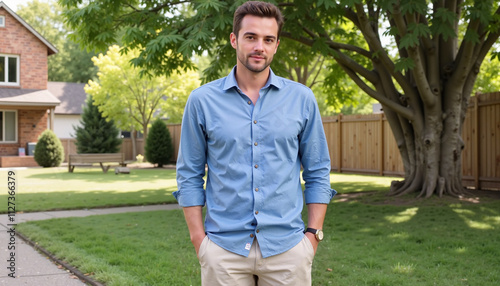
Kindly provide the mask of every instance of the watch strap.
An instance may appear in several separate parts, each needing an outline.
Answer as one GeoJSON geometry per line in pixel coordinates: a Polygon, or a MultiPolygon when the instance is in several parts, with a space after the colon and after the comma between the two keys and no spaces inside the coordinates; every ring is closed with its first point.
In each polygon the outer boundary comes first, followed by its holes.
{"type": "Polygon", "coordinates": [[[318,232],[318,229],[310,228],[306,228],[306,231],[305,229],[304,233],[309,232],[315,234],[318,232]]]}

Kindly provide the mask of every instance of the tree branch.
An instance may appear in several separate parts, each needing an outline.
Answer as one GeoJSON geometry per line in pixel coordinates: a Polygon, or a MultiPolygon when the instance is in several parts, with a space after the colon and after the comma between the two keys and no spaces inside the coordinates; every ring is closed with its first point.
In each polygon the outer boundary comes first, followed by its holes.
{"type": "MultiPolygon", "coordinates": [[[[436,103],[437,99],[433,94],[428,82],[426,75],[426,70],[424,66],[423,56],[420,52],[418,47],[413,48],[407,48],[404,50],[408,53],[408,57],[414,61],[415,66],[410,74],[413,74],[422,100],[424,101],[426,105],[431,106],[436,103]]],[[[394,23],[402,39],[407,33],[407,28],[408,30],[407,22],[416,23],[416,19],[413,17],[409,17],[405,19],[401,13],[399,6],[395,6],[392,16],[394,23]]],[[[415,107],[419,106],[419,99],[417,95],[413,90],[412,85],[406,77],[395,77],[400,84],[410,100],[415,107]]]]}
{"type": "MultiPolygon", "coordinates": [[[[416,85],[419,91],[421,98],[425,105],[430,106],[434,106],[437,102],[439,93],[434,94],[431,89],[427,76],[425,67],[426,65],[425,58],[418,45],[415,47],[411,47],[407,49],[411,59],[413,59],[415,65],[412,71],[416,85]]],[[[410,24],[416,24],[416,20],[413,14],[406,17],[406,22],[410,24]]]]}
{"type": "MultiPolygon", "coordinates": [[[[376,81],[377,79],[373,77],[367,69],[348,57],[339,50],[342,48],[334,48],[337,47],[349,47],[351,51],[360,50],[364,50],[360,48],[350,45],[345,45],[331,42],[334,44],[328,46],[332,49],[332,56],[337,60],[338,57],[341,57],[343,63],[354,68],[357,72],[361,74],[370,81],[376,81]]],[[[307,38],[303,36],[297,37],[292,36],[292,34],[288,32],[282,32],[282,37],[285,37],[303,44],[312,47],[314,40],[307,38]]]]}
{"type": "Polygon", "coordinates": [[[347,7],[347,5],[344,9],[344,16],[351,21],[354,25],[360,29],[360,24],[358,18],[356,14],[352,9],[351,7],[347,7]]]}
{"type": "Polygon", "coordinates": [[[318,82],[316,81],[321,72],[321,68],[323,65],[326,58],[322,56],[320,56],[315,63],[311,72],[311,73],[315,72],[315,75],[311,84],[309,87],[310,88],[311,88],[318,82]]]}
{"type": "Polygon", "coordinates": [[[171,6],[180,5],[178,4],[190,3],[194,1],[176,1],[178,2],[165,3],[156,7],[152,9],[148,10],[148,12],[156,13],[160,11],[166,7],[171,6]]]}
{"type": "MultiPolygon", "coordinates": [[[[496,42],[500,37],[500,29],[498,29],[494,32],[490,32],[487,37],[483,44],[480,48],[477,56],[477,60],[476,61],[482,62],[486,56],[489,51],[496,42]]],[[[496,26],[500,25],[500,20],[499,20],[489,24],[491,25],[489,26],[496,26]]],[[[499,19],[500,19],[500,7],[495,11],[494,15],[497,15],[499,19]]]]}
{"type": "Polygon", "coordinates": [[[352,70],[347,66],[340,64],[340,65],[359,87],[365,92],[373,98],[377,100],[382,104],[388,107],[402,116],[408,119],[408,120],[412,120],[413,116],[413,112],[411,109],[404,107],[398,103],[393,101],[376,91],[370,87],[352,70]]]}
{"type": "MultiPolygon", "coordinates": [[[[471,70],[472,65],[476,62],[473,57],[475,48],[478,44],[471,41],[463,40],[460,47],[459,52],[455,61],[456,63],[456,67],[453,74],[449,81],[450,85],[463,87],[466,79],[468,75],[471,70]]],[[[471,30],[477,32],[480,28],[480,20],[472,20],[469,24],[467,32],[471,30]]]]}
{"type": "MultiPolygon", "coordinates": [[[[394,64],[385,50],[382,46],[379,38],[372,29],[368,19],[364,13],[364,9],[362,5],[357,5],[356,8],[358,20],[359,24],[360,23],[359,27],[364,36],[372,51],[377,51],[377,57],[384,67],[387,72],[398,82],[405,93],[410,99],[415,107],[419,103],[418,98],[415,92],[407,78],[400,72],[396,72],[394,64]]],[[[374,62],[377,60],[374,58],[370,59],[374,62]]]]}

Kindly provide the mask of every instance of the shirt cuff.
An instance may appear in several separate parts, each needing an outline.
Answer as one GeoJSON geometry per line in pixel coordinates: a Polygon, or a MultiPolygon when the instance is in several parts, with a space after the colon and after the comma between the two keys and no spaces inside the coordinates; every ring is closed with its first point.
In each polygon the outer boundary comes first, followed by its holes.
{"type": "Polygon", "coordinates": [[[329,203],[333,197],[337,194],[337,191],[333,189],[317,189],[315,190],[306,190],[305,193],[305,200],[306,204],[316,203],[325,204],[329,204],[329,203]]]}
{"type": "Polygon", "coordinates": [[[181,207],[202,206],[206,205],[205,204],[205,200],[206,200],[204,191],[188,191],[184,190],[181,192],[180,190],[172,193],[175,198],[178,202],[181,207]]]}

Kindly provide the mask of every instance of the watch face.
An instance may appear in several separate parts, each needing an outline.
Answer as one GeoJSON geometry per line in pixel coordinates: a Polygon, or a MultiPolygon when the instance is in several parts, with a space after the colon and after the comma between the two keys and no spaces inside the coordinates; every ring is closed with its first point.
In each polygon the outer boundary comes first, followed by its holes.
{"type": "Polygon", "coordinates": [[[324,240],[323,239],[323,232],[322,230],[318,230],[316,234],[317,239],[320,241],[324,240]]]}

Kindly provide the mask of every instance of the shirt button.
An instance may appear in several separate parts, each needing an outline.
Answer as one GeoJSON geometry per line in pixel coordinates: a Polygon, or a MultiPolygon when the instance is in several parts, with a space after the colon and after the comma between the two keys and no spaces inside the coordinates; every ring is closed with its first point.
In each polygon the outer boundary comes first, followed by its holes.
{"type": "Polygon", "coordinates": [[[256,216],[259,212],[260,211],[255,211],[256,216]]]}
{"type": "Polygon", "coordinates": [[[250,100],[246,103],[248,103],[249,106],[252,102],[250,100]]]}
{"type": "Polygon", "coordinates": [[[258,165],[257,164],[253,167],[258,168],[258,165]]]}
{"type": "Polygon", "coordinates": [[[259,233],[261,231],[257,229],[256,232],[257,233],[259,233]]]}
{"type": "Polygon", "coordinates": [[[258,192],[259,190],[259,188],[255,188],[255,191],[258,192]]]}
{"type": "Polygon", "coordinates": [[[253,238],[254,236],[254,234],[250,234],[250,237],[253,238]]]}
{"type": "Polygon", "coordinates": [[[257,124],[257,120],[254,120],[253,123],[256,124],[257,124]]]}
{"type": "Polygon", "coordinates": [[[255,141],[254,146],[258,146],[258,143],[256,142],[255,141]]]}

